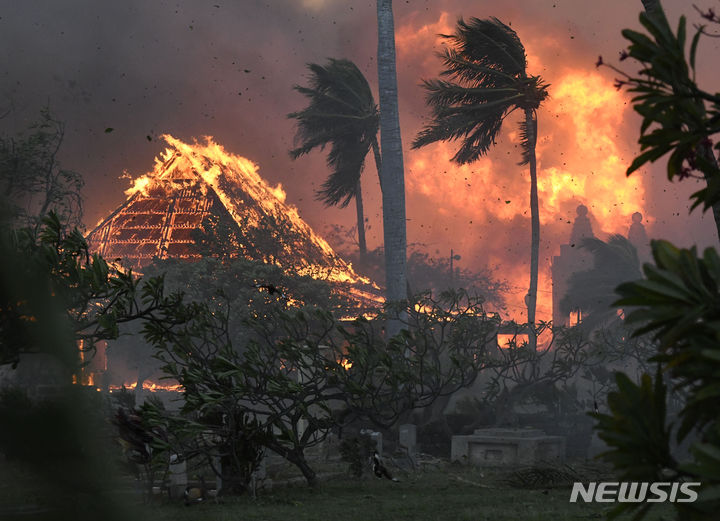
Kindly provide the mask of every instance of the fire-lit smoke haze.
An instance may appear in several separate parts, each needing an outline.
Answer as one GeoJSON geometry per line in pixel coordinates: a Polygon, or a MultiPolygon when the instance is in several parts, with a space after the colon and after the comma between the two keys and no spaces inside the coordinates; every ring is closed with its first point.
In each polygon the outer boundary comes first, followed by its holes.
{"type": "MultiPolygon", "coordinates": [[[[271,187],[282,183],[289,204],[296,206],[302,218],[321,234],[328,222],[354,226],[355,209],[325,209],[313,196],[327,174],[324,155],[317,152],[293,162],[286,153],[292,147],[294,128],[286,114],[303,108],[306,100],[291,87],[307,82],[307,62],[324,62],[328,57],[352,59],[366,75],[377,97],[375,2],[348,2],[336,0],[215,1],[97,2],[90,0],[6,2],[0,15],[0,43],[7,67],[0,79],[0,115],[8,105],[15,109],[0,122],[3,131],[18,131],[37,119],[38,109],[47,104],[68,127],[61,157],[64,166],[85,174],[85,220],[89,228],[124,201],[128,182],[120,177],[125,170],[135,178],[152,169],[153,160],[164,148],[158,137],[167,132],[186,142],[209,134],[229,152],[248,158],[271,187]]],[[[627,233],[632,212],[642,211],[649,235],[704,246],[717,243],[711,219],[688,211],[687,195],[696,189],[695,183],[671,184],[664,180],[664,162],[626,180],[624,170],[635,154],[639,121],[632,111],[627,94],[614,90],[612,72],[594,67],[599,54],[612,63],[625,45],[619,31],[637,27],[641,1],[509,0],[503,3],[473,0],[395,0],[395,12],[401,128],[405,153],[409,242],[423,245],[434,256],[449,256],[451,248],[462,256],[457,266],[472,269],[495,267],[497,275],[510,280],[509,312],[520,320],[524,314],[523,298],[528,288],[529,241],[529,169],[517,165],[520,159],[516,114],[507,119],[497,145],[481,160],[461,168],[449,162],[457,144],[437,144],[415,152],[408,147],[429,114],[419,80],[438,76],[443,63],[436,55],[444,43],[437,33],[451,33],[458,17],[498,17],[517,31],[528,52],[528,73],[541,75],[550,85],[550,97],[539,111],[538,167],[541,221],[541,275],[539,319],[549,318],[549,266],[561,243],[567,242],[578,203],[589,207],[595,234],[627,233]]],[[[372,160],[368,162],[363,182],[370,248],[380,245],[382,237],[379,188],[372,160]]],[[[717,83],[716,42],[704,42],[698,57],[701,80],[717,83]]],[[[691,6],[682,0],[665,0],[672,25],[683,12],[696,22],[691,6]]]]}
{"type": "MultiPolygon", "coordinates": [[[[572,66],[565,62],[554,64],[559,43],[546,35],[536,39],[530,29],[524,34],[516,27],[526,46],[529,74],[540,73],[551,85],[551,96],[539,112],[539,137],[537,146],[542,252],[538,305],[538,314],[542,320],[551,316],[550,258],[560,245],[568,241],[577,206],[582,203],[590,208],[596,235],[627,233],[632,212],[641,211],[650,220],[645,207],[643,177],[625,178],[626,158],[632,157],[632,141],[626,125],[630,110],[627,95],[616,90],[611,81],[589,66],[572,66]]],[[[407,153],[407,180],[410,218],[420,220],[414,236],[430,244],[448,242],[470,262],[485,262],[512,284],[508,303],[512,315],[520,320],[529,279],[528,275],[530,231],[528,166],[517,166],[520,158],[518,119],[514,114],[506,120],[500,142],[483,158],[469,165],[456,165],[450,161],[458,144],[442,143],[407,153]]],[[[428,60],[422,61],[422,77],[436,76],[441,61],[434,53],[445,41],[436,35],[452,32],[448,13],[441,13],[436,23],[414,27],[410,24],[399,28],[397,42],[400,59],[428,56],[428,60]]]]}

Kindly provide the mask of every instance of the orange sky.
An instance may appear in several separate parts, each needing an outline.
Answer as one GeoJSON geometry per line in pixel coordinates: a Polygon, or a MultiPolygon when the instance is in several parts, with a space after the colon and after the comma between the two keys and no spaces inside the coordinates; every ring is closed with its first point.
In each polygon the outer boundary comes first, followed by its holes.
{"type": "MultiPolygon", "coordinates": [[[[288,199],[320,234],[327,223],[354,224],[354,209],[326,209],[313,198],[327,171],[322,153],[291,161],[288,155],[295,129],[286,114],[304,107],[304,98],[290,88],[305,81],[307,63],[333,57],[354,59],[376,91],[376,37],[374,4],[331,0],[214,2],[129,0],[117,3],[69,0],[61,6],[50,0],[9,5],[0,19],[0,48],[6,49],[8,69],[0,79],[0,93],[15,109],[0,124],[0,130],[18,130],[37,118],[38,108],[48,104],[67,125],[62,165],[83,173],[86,179],[86,223],[92,225],[123,201],[128,179],[121,179],[124,170],[137,177],[151,169],[154,157],[164,149],[157,136],[166,132],[185,140],[210,134],[228,150],[254,161],[270,184],[282,183],[288,199]]],[[[401,126],[405,153],[409,242],[420,243],[433,255],[448,255],[451,248],[463,256],[458,266],[470,268],[492,267],[512,284],[509,312],[522,319],[529,256],[528,168],[518,166],[517,120],[510,117],[489,156],[461,169],[449,163],[455,145],[442,143],[412,152],[408,146],[428,115],[419,79],[437,77],[442,63],[435,54],[442,44],[436,33],[450,31],[459,16],[498,17],[517,31],[528,52],[530,74],[540,74],[550,85],[550,98],[539,111],[538,171],[540,180],[541,230],[540,318],[549,318],[549,261],[569,235],[577,204],[589,206],[596,234],[626,233],[632,212],[643,211],[649,235],[702,246],[717,243],[710,219],[696,212],[689,216],[687,198],[696,186],[667,183],[661,164],[626,180],[623,172],[634,155],[639,124],[624,93],[614,90],[612,72],[594,67],[599,53],[612,62],[624,45],[619,30],[636,26],[641,1],[586,2],[575,0],[409,0],[395,3],[401,126]]],[[[370,160],[364,180],[365,208],[371,225],[367,236],[372,247],[381,241],[380,196],[374,165],[370,160]]],[[[712,91],[720,83],[713,65],[719,41],[703,41],[698,59],[701,79],[712,91]]],[[[684,10],[693,22],[698,18],[684,0],[666,0],[672,21],[684,10]]]]}

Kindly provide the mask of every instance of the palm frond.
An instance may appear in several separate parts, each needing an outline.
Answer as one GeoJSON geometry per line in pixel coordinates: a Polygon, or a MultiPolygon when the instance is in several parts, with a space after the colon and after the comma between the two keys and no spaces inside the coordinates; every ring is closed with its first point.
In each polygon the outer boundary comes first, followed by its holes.
{"type": "MultiPolygon", "coordinates": [[[[432,109],[432,120],[422,129],[413,142],[413,148],[418,148],[437,141],[463,139],[462,144],[452,160],[459,163],[471,162],[485,154],[493,144],[505,118],[516,109],[535,110],[547,96],[547,87],[538,76],[527,77],[525,50],[518,36],[512,29],[495,18],[484,20],[472,18],[467,22],[460,18],[455,33],[444,36],[452,45],[440,54],[445,67],[440,76],[450,77],[451,81],[440,79],[424,80],[423,85],[427,92],[426,102],[432,109]]],[[[525,134],[523,161],[529,160],[529,134],[525,134]]]]}
{"type": "Polygon", "coordinates": [[[327,164],[333,170],[316,194],[316,198],[328,206],[338,206],[342,208],[346,207],[355,196],[359,180],[364,169],[365,159],[369,151],[371,144],[370,140],[365,139],[361,141],[349,140],[336,140],[328,153],[327,164]]]}
{"type": "Polygon", "coordinates": [[[379,129],[379,114],[369,84],[360,70],[350,60],[330,59],[325,65],[307,64],[311,74],[307,86],[297,85],[293,88],[307,98],[308,106],[303,110],[291,113],[288,117],[297,120],[294,147],[289,154],[295,159],[316,149],[330,148],[326,162],[332,172],[315,195],[327,205],[346,206],[356,194],[357,185],[364,166],[365,158],[379,129]]]}
{"type": "Polygon", "coordinates": [[[448,48],[438,54],[442,58],[446,69],[440,73],[443,76],[450,76],[460,80],[488,85],[502,85],[507,84],[512,85],[516,79],[516,75],[506,72],[500,68],[491,64],[486,65],[475,62],[462,55],[456,48],[448,48]]]}
{"type": "Polygon", "coordinates": [[[505,117],[513,110],[512,102],[493,104],[485,104],[472,107],[442,107],[435,110],[435,116],[432,122],[423,129],[412,143],[412,148],[419,148],[433,142],[463,139],[461,147],[453,157],[453,161],[462,164],[474,161],[487,152],[492,145],[505,117]]]}
{"type": "Polygon", "coordinates": [[[501,88],[499,87],[468,87],[455,83],[439,80],[423,80],[423,86],[428,92],[426,99],[427,104],[433,107],[439,107],[456,105],[475,106],[483,103],[487,103],[499,101],[512,97],[516,97],[520,93],[516,88],[510,87],[501,88]]]}
{"type": "Polygon", "coordinates": [[[470,18],[466,23],[462,18],[458,21],[457,30],[449,39],[454,42],[459,53],[466,58],[483,66],[499,70],[516,77],[524,76],[527,64],[524,46],[514,30],[496,18],[487,19],[470,18]]]}
{"type": "Polygon", "coordinates": [[[617,299],[616,289],[621,283],[641,278],[640,262],[635,247],[628,239],[621,235],[611,235],[606,242],[596,238],[584,238],[580,246],[593,255],[593,265],[591,269],[572,274],[568,281],[568,290],[560,302],[560,311],[566,315],[577,309],[582,310],[588,318],[593,317],[591,322],[594,324],[617,315],[613,304],[617,299]]]}

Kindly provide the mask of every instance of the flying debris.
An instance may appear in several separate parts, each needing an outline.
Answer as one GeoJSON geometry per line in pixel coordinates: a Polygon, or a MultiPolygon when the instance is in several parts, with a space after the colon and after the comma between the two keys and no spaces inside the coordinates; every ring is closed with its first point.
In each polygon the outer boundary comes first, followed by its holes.
{"type": "Polygon", "coordinates": [[[276,286],[272,284],[261,284],[257,283],[259,284],[254,284],[254,287],[266,290],[269,295],[273,295],[277,293],[279,297],[289,301],[289,298],[281,289],[276,286]]]}

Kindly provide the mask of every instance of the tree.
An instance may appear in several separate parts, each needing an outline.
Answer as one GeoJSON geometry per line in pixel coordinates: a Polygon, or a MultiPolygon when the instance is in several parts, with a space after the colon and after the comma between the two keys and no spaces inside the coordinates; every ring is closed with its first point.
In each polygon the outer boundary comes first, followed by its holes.
{"type": "Polygon", "coordinates": [[[316,148],[330,145],[327,161],[331,173],[317,193],[318,198],[328,206],[346,207],[353,198],[356,202],[358,240],[361,259],[366,256],[365,223],[361,186],[361,175],[368,152],[372,149],[379,174],[381,161],[377,137],[379,125],[378,110],[367,80],[354,63],[348,60],[330,59],[326,65],[311,64],[307,65],[312,74],[309,87],[297,86],[293,87],[310,101],[308,107],[301,111],[292,113],[287,116],[297,120],[296,142],[300,145],[289,152],[294,160],[316,148]]]}
{"type": "Polygon", "coordinates": [[[40,228],[4,229],[0,232],[0,249],[3,259],[3,267],[0,280],[0,364],[18,365],[22,353],[47,352],[61,360],[65,369],[71,371],[79,368],[78,342],[82,351],[93,354],[97,341],[117,338],[120,324],[146,317],[160,309],[165,302],[162,277],[143,280],[135,277],[131,271],[124,271],[110,265],[98,254],[90,255],[87,243],[77,228],[68,231],[57,215],[52,212],[42,220],[40,228]],[[48,342],[47,331],[54,331],[52,340],[48,342]]]}
{"type": "MultiPolygon", "coordinates": [[[[430,405],[439,397],[447,396],[472,383],[486,360],[487,347],[493,343],[499,318],[484,314],[480,300],[463,293],[448,293],[437,301],[424,297],[406,304],[404,311],[388,310],[373,320],[361,318],[349,323],[341,323],[331,313],[317,308],[289,309],[281,302],[267,308],[267,316],[252,315],[246,320],[247,334],[239,338],[230,333],[229,322],[235,311],[226,301],[172,305],[161,322],[146,321],[145,336],[155,347],[166,374],[182,384],[188,409],[200,412],[222,410],[230,419],[232,414],[244,417],[265,446],[298,467],[310,485],[316,484],[316,475],[305,455],[306,449],[321,442],[332,428],[359,418],[367,419],[380,426],[391,427],[406,411],[430,405]],[[402,333],[387,340],[381,332],[388,316],[405,316],[402,333]]],[[[175,427],[172,431],[187,432],[183,427],[175,427]]]]}
{"type": "Polygon", "coordinates": [[[452,80],[425,80],[424,85],[428,92],[427,103],[433,108],[433,119],[418,135],[413,143],[415,149],[439,141],[462,140],[462,144],[452,159],[459,164],[469,163],[486,154],[494,142],[506,117],[516,110],[523,110],[524,120],[520,123],[522,142],[522,165],[529,164],[530,170],[531,245],[530,284],[526,301],[527,305],[531,347],[536,347],[535,315],[537,292],[540,232],[535,149],[537,134],[537,110],[547,95],[548,87],[539,76],[528,76],[525,50],[515,31],[495,18],[483,20],[472,18],[467,22],[460,18],[454,35],[442,35],[451,45],[442,52],[445,68],[441,74],[452,80]]]}
{"type": "MultiPolygon", "coordinates": [[[[706,92],[698,86],[695,80],[696,53],[700,39],[706,33],[704,26],[699,26],[693,38],[686,59],[686,18],[680,17],[676,34],[672,30],[658,0],[643,1],[647,13],[640,13],[640,21],[649,34],[626,29],[621,33],[630,43],[629,49],[621,54],[621,60],[632,57],[643,66],[637,75],[631,75],[599,59],[598,65],[608,66],[623,77],[615,82],[618,88],[625,87],[634,94],[633,107],[642,117],[639,143],[642,150],[627,169],[628,176],[649,162],[654,162],[669,153],[667,175],[670,180],[696,177],[705,180],[706,187],[692,194],[693,209],[701,205],[704,210],[711,209],[720,236],[720,169],[713,149],[718,150],[720,143],[713,145],[713,138],[720,130],[720,95],[706,92]]],[[[700,15],[714,23],[719,23],[720,19],[710,10],[700,15]]]]}
{"type": "MultiPolygon", "coordinates": [[[[718,348],[720,305],[720,256],[710,247],[699,257],[696,248],[680,249],[665,241],[651,241],[654,263],[644,264],[644,279],[623,284],[616,289],[621,298],[615,305],[632,309],[625,321],[635,327],[634,336],[651,335],[657,343],[655,356],[649,360],[657,364],[656,376],[645,374],[638,385],[622,373],[617,374],[618,391],[608,397],[609,414],[596,414],[598,434],[611,448],[602,456],[620,471],[622,479],[637,481],[689,481],[701,483],[697,503],[674,503],[679,519],[711,519],[716,516],[720,486],[720,416],[717,379],[719,355],[718,348]],[[677,418],[668,419],[668,397],[682,397],[677,418]],[[675,454],[671,449],[673,440],[688,442],[690,458],[675,454]]],[[[676,36],[670,29],[658,1],[658,11],[650,15],[641,14],[639,18],[651,36],[627,30],[622,32],[632,43],[628,55],[641,61],[645,67],[637,78],[625,75],[626,80],[618,80],[619,88],[628,83],[637,94],[633,106],[644,118],[639,142],[644,151],[631,165],[629,172],[670,152],[667,176],[683,178],[698,170],[707,182],[707,187],[693,194],[694,206],[713,207],[720,201],[720,183],[711,138],[717,131],[718,100],[698,88],[688,71],[694,69],[695,53],[703,28],[698,29],[690,49],[689,64],[685,57],[685,19],[681,18],[676,36]],[[654,123],[654,130],[645,132],[654,123]]],[[[643,517],[649,509],[649,504],[622,504],[614,511],[636,510],[635,519],[643,517]]],[[[711,10],[703,16],[712,21],[719,21],[711,10]]]]}
{"type": "Polygon", "coordinates": [[[640,264],[635,247],[623,235],[612,235],[606,242],[596,238],[584,238],[580,246],[593,254],[593,267],[588,270],[573,273],[569,279],[567,292],[560,302],[561,312],[566,316],[578,309],[581,313],[583,327],[589,330],[618,317],[613,304],[616,299],[615,288],[621,283],[637,279],[641,276],[640,264]]]}
{"type": "Polygon", "coordinates": [[[73,171],[61,168],[58,157],[64,138],[65,127],[63,123],[55,119],[48,109],[43,109],[38,123],[30,127],[30,134],[13,137],[0,136],[0,220],[11,225],[39,227],[48,212],[53,211],[71,226],[81,225],[82,213],[82,200],[80,192],[84,183],[81,175],[73,171]]]}
{"type": "MultiPolygon", "coordinates": [[[[404,170],[399,118],[396,71],[394,26],[391,0],[377,0],[378,38],[378,76],[380,111],[381,147],[382,152],[381,177],[383,212],[384,241],[386,273],[386,296],[389,303],[407,300],[406,250],[407,246],[406,229],[404,170]]],[[[399,323],[392,319],[389,324],[387,333],[391,336],[398,331],[399,323]]]]}
{"type": "MultiPolygon", "coordinates": [[[[656,376],[645,374],[638,385],[621,372],[616,375],[618,391],[608,397],[609,414],[596,414],[598,434],[611,448],[602,456],[620,470],[624,479],[638,481],[690,481],[702,483],[697,503],[675,505],[682,519],[710,519],[719,506],[717,494],[720,484],[720,413],[717,378],[720,356],[717,341],[720,330],[717,318],[720,314],[720,257],[714,249],[708,248],[700,258],[695,248],[679,249],[664,241],[652,241],[654,264],[644,265],[645,279],[623,284],[616,289],[621,297],[615,304],[634,308],[626,320],[634,326],[634,336],[651,334],[657,343],[655,355],[650,361],[657,363],[656,376]],[[684,396],[678,416],[672,422],[668,416],[668,396],[684,396]],[[689,442],[691,458],[682,458],[671,451],[673,440],[689,442]]],[[[646,508],[638,512],[638,518],[646,513],[646,508]]]]}

